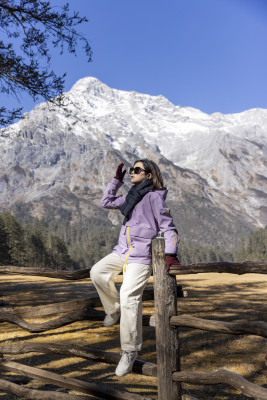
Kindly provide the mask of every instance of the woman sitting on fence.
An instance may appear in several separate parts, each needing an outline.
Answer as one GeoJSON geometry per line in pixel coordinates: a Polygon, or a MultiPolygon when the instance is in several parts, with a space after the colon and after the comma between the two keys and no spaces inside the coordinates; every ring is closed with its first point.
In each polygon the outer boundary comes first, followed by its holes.
{"type": "Polygon", "coordinates": [[[101,204],[104,208],[113,209],[119,209],[125,218],[121,229],[118,243],[111,253],[95,264],[92,268],[90,274],[92,281],[98,292],[106,314],[104,321],[104,326],[111,327],[120,319],[120,336],[122,352],[122,356],[115,372],[117,376],[123,376],[132,370],[133,364],[142,345],[142,294],[152,270],[151,261],[151,241],[159,231],[164,232],[166,260],[166,271],[168,272],[171,265],[180,265],[176,254],[179,240],[177,230],[165,202],[168,189],[165,188],[160,170],[156,163],[147,159],[135,161],[135,165],[129,169],[133,186],[127,194],[116,197],[117,192],[123,183],[125,172],[122,162],[118,167],[115,176],[108,185],[101,200],[101,204]],[[114,283],[116,278],[123,270],[123,281],[119,294],[114,283]]]}

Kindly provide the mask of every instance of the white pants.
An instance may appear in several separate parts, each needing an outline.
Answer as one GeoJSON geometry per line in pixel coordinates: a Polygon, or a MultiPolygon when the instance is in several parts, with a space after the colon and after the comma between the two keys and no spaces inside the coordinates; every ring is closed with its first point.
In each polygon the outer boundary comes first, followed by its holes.
{"type": "Polygon", "coordinates": [[[124,272],[124,262],[116,253],[111,253],[102,259],[93,266],[90,272],[90,276],[95,287],[96,287],[106,314],[112,314],[120,309],[121,313],[120,322],[120,337],[122,350],[135,351],[141,350],[142,344],[142,295],[147,282],[152,270],[151,265],[134,263],[128,263],[124,272]],[[123,271],[123,282],[120,289],[120,294],[116,289],[114,281],[121,271],[123,271]]]}

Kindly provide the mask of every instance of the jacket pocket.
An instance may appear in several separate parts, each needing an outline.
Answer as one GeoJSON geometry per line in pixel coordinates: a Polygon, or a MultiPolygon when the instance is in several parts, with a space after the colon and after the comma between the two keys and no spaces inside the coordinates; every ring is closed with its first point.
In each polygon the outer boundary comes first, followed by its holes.
{"type": "Polygon", "coordinates": [[[157,235],[157,231],[156,233],[155,230],[151,228],[141,228],[137,226],[131,226],[130,229],[130,236],[138,237],[142,238],[151,239],[157,235]]]}

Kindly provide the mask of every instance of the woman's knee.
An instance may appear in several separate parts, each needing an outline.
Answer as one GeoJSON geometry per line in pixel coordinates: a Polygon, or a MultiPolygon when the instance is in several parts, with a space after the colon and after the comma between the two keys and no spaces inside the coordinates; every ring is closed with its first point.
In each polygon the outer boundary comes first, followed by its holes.
{"type": "Polygon", "coordinates": [[[108,273],[100,262],[98,262],[92,267],[90,273],[90,277],[94,285],[97,286],[105,287],[107,286],[110,279],[110,273],[108,273]]]}
{"type": "Polygon", "coordinates": [[[95,264],[91,269],[90,272],[90,277],[92,281],[93,282],[95,283],[96,282],[100,279],[101,275],[99,270],[96,266],[95,264]]]}

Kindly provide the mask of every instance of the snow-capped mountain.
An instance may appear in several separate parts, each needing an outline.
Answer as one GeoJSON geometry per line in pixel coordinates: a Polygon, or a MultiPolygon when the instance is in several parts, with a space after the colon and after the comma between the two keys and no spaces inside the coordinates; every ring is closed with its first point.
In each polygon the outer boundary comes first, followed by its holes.
{"type": "MultiPolygon", "coordinates": [[[[170,188],[169,198],[177,212],[182,209],[184,215],[188,213],[183,229],[187,230],[187,236],[194,235],[194,224],[199,225],[196,214],[203,223],[203,232],[210,229],[210,235],[214,235],[214,230],[222,228],[224,219],[227,223],[230,238],[256,226],[265,226],[267,221],[266,188],[267,109],[253,109],[237,114],[206,114],[194,108],[175,106],[164,97],[112,89],[95,78],[90,77],[79,80],[65,96],[69,102],[68,111],[59,109],[53,110],[45,103],[38,105],[20,121],[3,130],[0,139],[0,208],[6,208],[18,204],[34,202],[32,214],[37,216],[44,212],[40,202],[44,198],[58,199],[60,190],[77,197],[80,211],[85,214],[101,213],[98,207],[99,199],[105,185],[114,174],[117,163],[123,160],[128,167],[136,158],[148,157],[159,163],[163,171],[165,180],[170,188]],[[210,228],[208,222],[214,225],[214,229],[210,228]],[[204,209],[209,210],[205,218],[204,209]]],[[[67,201],[62,200],[58,206],[70,207],[70,196],[67,201]]]]}

